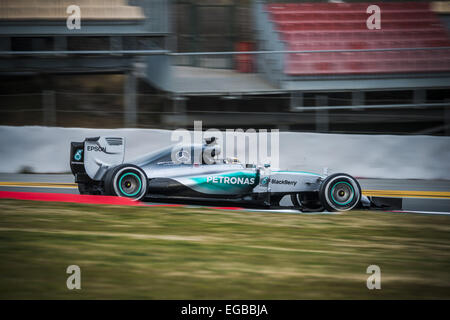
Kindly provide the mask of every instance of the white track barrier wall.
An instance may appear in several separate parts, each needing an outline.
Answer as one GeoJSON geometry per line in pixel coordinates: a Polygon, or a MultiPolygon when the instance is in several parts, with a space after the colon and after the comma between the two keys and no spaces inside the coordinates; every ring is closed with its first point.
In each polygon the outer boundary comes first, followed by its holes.
{"type": "MultiPolygon", "coordinates": [[[[403,179],[450,179],[450,137],[416,136],[327,134],[280,132],[280,169],[287,169],[322,173],[324,167],[328,168],[328,173],[343,172],[348,173],[357,177],[403,179]]],[[[69,164],[70,141],[83,141],[85,137],[104,135],[126,137],[126,149],[125,162],[144,154],[172,144],[171,131],[147,129],[101,129],[0,126],[0,172],[16,173],[27,167],[38,173],[60,173],[70,171],[69,164]]]]}

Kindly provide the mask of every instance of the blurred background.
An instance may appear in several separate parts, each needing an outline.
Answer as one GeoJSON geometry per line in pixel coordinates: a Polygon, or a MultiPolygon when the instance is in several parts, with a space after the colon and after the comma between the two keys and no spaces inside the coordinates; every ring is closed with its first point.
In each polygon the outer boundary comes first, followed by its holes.
{"type": "Polygon", "coordinates": [[[381,29],[369,30],[366,24],[370,2],[225,0],[0,0],[0,197],[24,196],[46,202],[0,199],[0,299],[116,299],[120,298],[145,299],[441,299],[450,297],[450,1],[375,1],[381,10],[381,29]],[[70,142],[97,136],[125,136],[127,160],[172,144],[170,129],[193,128],[194,120],[201,120],[203,129],[280,129],[280,168],[316,172],[346,172],[358,178],[365,195],[394,197],[402,201],[402,214],[378,211],[354,211],[343,214],[301,214],[283,211],[248,212],[237,208],[151,205],[133,207],[52,202],[67,199],[82,201],[70,170],[70,142]],[[66,290],[67,266],[75,264],[82,269],[82,290],[66,290]],[[382,290],[367,290],[367,266],[375,264],[382,268],[382,290]],[[66,27],[72,23],[70,5],[78,5],[81,12],[80,30],[66,27]]]}
{"type": "Polygon", "coordinates": [[[203,128],[277,128],[283,131],[346,133],[368,133],[450,135],[450,2],[376,1],[381,9],[381,30],[369,30],[366,26],[368,3],[347,2],[304,1],[214,0],[1,0],[0,5],[0,125],[34,125],[101,128],[193,128],[193,120],[203,120],[203,128]],[[81,28],[70,30],[66,25],[68,5],[77,4],[81,10],[81,28]]]}

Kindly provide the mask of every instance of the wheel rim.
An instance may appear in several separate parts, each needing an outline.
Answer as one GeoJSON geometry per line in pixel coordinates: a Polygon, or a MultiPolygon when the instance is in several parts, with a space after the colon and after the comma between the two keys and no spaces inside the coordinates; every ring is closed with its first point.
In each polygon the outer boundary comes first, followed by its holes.
{"type": "Polygon", "coordinates": [[[119,180],[118,187],[119,185],[119,190],[126,196],[131,197],[135,196],[140,193],[140,192],[142,188],[142,183],[141,179],[137,174],[130,172],[123,174],[119,180]]]}
{"type": "Polygon", "coordinates": [[[341,182],[336,183],[331,190],[331,196],[333,200],[336,204],[344,206],[350,203],[354,198],[355,193],[354,190],[353,186],[346,182],[341,181],[341,182]]]}

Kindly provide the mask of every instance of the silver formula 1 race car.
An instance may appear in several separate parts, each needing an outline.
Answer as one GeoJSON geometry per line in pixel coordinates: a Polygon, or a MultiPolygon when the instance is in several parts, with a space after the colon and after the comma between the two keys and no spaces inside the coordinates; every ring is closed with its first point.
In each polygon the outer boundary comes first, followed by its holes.
{"type": "Polygon", "coordinates": [[[71,142],[70,166],[81,194],[112,195],[140,200],[144,198],[168,202],[194,202],[233,203],[243,206],[271,208],[279,207],[281,199],[286,196],[290,197],[292,206],[302,211],[344,211],[363,206],[370,206],[370,200],[362,195],[360,186],[357,180],[348,174],[340,173],[327,176],[309,172],[272,170],[269,165],[259,166],[241,163],[235,159],[221,159],[219,147],[214,137],[207,139],[204,144],[197,145],[171,146],[143,156],[135,160],[124,163],[125,139],[117,137],[95,137],[86,139],[82,142],[71,142]]]}

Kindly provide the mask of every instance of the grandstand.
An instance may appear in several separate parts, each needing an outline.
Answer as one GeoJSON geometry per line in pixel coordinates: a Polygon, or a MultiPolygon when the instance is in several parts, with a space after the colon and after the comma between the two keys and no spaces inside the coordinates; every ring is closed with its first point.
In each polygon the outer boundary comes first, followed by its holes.
{"type": "Polygon", "coordinates": [[[194,120],[203,120],[206,127],[275,127],[294,130],[328,132],[369,132],[450,134],[449,103],[450,71],[449,2],[401,2],[383,1],[376,3],[382,10],[381,30],[369,30],[366,25],[368,2],[329,3],[320,1],[283,3],[259,0],[247,1],[224,0],[220,2],[204,0],[165,1],[161,0],[77,0],[82,12],[82,28],[70,31],[66,26],[68,0],[5,0],[0,2],[0,72],[2,76],[37,74],[123,74],[124,126],[190,127],[194,120]],[[149,99],[139,98],[142,89],[159,105],[153,109],[145,109],[149,99]],[[379,129],[389,124],[390,129],[379,129]]]}
{"type": "Polygon", "coordinates": [[[444,15],[443,4],[418,2],[378,2],[382,12],[382,30],[368,30],[366,24],[367,16],[366,9],[371,3],[274,3],[254,0],[252,16],[256,49],[271,54],[253,54],[257,67],[257,73],[244,74],[231,70],[172,67],[172,79],[163,89],[179,96],[190,97],[183,103],[186,110],[199,110],[198,105],[204,104],[205,96],[218,96],[218,100],[208,99],[210,105],[224,105],[219,99],[236,98],[230,105],[249,114],[243,113],[238,117],[214,109],[214,114],[200,113],[181,115],[178,122],[171,116],[165,117],[175,125],[188,125],[193,119],[200,119],[214,126],[238,124],[268,125],[267,118],[272,119],[284,129],[327,131],[332,127],[344,132],[359,122],[361,132],[376,131],[385,126],[420,133],[433,133],[449,127],[448,112],[443,107],[448,106],[450,79],[450,61],[449,36],[445,16],[438,16],[435,10],[444,15]],[[270,115],[256,113],[258,102],[260,110],[268,111],[270,115]],[[421,123],[432,128],[421,130],[421,123]],[[307,52],[285,53],[290,50],[307,52]],[[354,110],[364,110],[359,116],[354,110]],[[427,111],[416,109],[426,107],[427,111]]]}
{"type": "MultiPolygon", "coordinates": [[[[397,3],[391,3],[381,4],[383,28],[378,30],[369,30],[366,25],[367,15],[365,11],[369,4],[347,4],[335,3],[329,4],[315,3],[309,4],[282,5],[272,4],[267,7],[275,27],[288,50],[341,50],[364,49],[417,48],[450,47],[450,40],[443,24],[426,3],[413,3],[407,6],[397,3]]],[[[450,49],[437,50],[388,51],[299,53],[289,55],[285,65],[285,73],[292,75],[341,74],[358,74],[440,72],[450,71],[450,49]]]]}
{"type": "MultiPolygon", "coordinates": [[[[335,52],[315,52],[295,53],[283,56],[283,61],[273,62],[270,57],[261,59],[260,66],[273,66],[265,73],[277,82],[281,87],[292,88],[308,87],[312,89],[321,89],[330,90],[351,88],[357,85],[359,89],[374,89],[384,87],[384,79],[395,79],[397,88],[431,87],[449,84],[450,60],[449,38],[448,31],[431,8],[429,3],[382,2],[378,4],[382,13],[382,29],[369,30],[366,25],[367,16],[366,9],[373,3],[323,3],[259,4],[256,13],[257,17],[260,43],[265,38],[264,50],[297,50],[301,51],[330,50],[335,52]],[[313,86],[304,82],[302,76],[321,76],[323,75],[334,76],[331,81],[312,82],[313,86]],[[349,83],[347,79],[360,79],[359,83],[349,83]],[[438,49],[445,46],[448,49],[438,49]],[[424,74],[428,80],[423,80],[424,74]],[[354,50],[368,50],[363,52],[354,50]],[[380,76],[383,80],[377,81],[380,76]]],[[[391,87],[393,81],[389,80],[387,87],[391,87]]],[[[325,81],[331,77],[322,77],[325,81]]]]}

